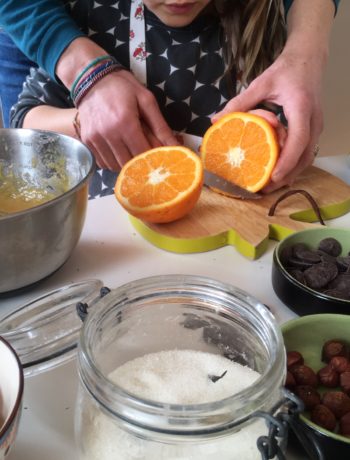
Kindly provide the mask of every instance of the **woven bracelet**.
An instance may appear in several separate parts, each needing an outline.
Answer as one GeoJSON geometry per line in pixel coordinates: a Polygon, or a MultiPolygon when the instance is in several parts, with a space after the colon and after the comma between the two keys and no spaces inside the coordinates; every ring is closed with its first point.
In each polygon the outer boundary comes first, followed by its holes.
{"type": "Polygon", "coordinates": [[[91,89],[92,88],[94,87],[96,83],[102,79],[107,75],[121,68],[122,67],[118,64],[114,64],[110,66],[101,71],[94,76],[82,90],[78,93],[73,101],[76,108],[77,108],[81,101],[91,89]]]}
{"type": "Polygon", "coordinates": [[[84,84],[80,87],[78,89],[74,95],[74,97],[73,101],[75,105],[82,99],[89,90],[90,89],[102,78],[117,68],[117,66],[113,64],[110,65],[100,69],[91,76],[88,80],[84,81],[84,84]]]}
{"type": "Polygon", "coordinates": [[[101,62],[112,58],[110,55],[103,55],[99,57],[98,57],[89,63],[78,75],[74,81],[71,88],[70,94],[72,99],[73,99],[73,95],[76,87],[78,83],[84,75],[86,73],[94,66],[101,62]]]}
{"type": "Polygon", "coordinates": [[[79,81],[78,85],[76,85],[75,90],[71,95],[72,101],[73,99],[74,102],[78,95],[85,87],[89,85],[90,81],[94,79],[96,75],[103,71],[107,68],[112,66],[116,64],[116,60],[109,59],[109,60],[102,64],[101,64],[91,71],[87,76],[83,78],[79,81]]]}

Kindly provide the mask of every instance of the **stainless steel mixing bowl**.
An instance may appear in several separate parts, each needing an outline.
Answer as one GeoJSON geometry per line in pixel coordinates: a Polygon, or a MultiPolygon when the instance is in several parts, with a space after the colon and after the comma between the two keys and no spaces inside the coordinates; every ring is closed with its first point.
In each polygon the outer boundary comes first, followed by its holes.
{"type": "Polygon", "coordinates": [[[10,177],[54,192],[57,196],[49,201],[26,210],[5,215],[0,215],[0,294],[27,286],[40,280],[54,272],[67,260],[78,241],[83,227],[88,199],[88,182],[94,170],[95,164],[92,154],[84,144],[70,137],[55,133],[45,131],[22,129],[0,129],[0,187],[10,177]]]}

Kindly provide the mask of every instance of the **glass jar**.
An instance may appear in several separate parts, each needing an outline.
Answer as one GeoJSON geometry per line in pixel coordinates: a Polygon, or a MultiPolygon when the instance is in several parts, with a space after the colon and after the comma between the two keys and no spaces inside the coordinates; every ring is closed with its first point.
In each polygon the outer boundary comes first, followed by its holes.
{"type": "MultiPolygon", "coordinates": [[[[228,460],[252,460],[262,458],[257,446],[257,438],[268,435],[268,427],[264,419],[253,415],[269,412],[281,398],[286,366],[282,336],[273,316],[265,306],[246,293],[232,286],[203,277],[180,275],[165,275],[138,280],[113,290],[99,301],[88,314],[81,333],[78,351],[79,388],[77,401],[75,427],[80,460],[228,460]],[[126,363],[153,353],[175,350],[188,350],[219,355],[257,371],[260,375],[255,382],[235,394],[205,403],[181,404],[146,399],[116,384],[111,378],[111,373],[126,363]]],[[[192,386],[189,378],[186,390],[192,386]]],[[[174,368],[174,375],[182,370],[174,368]]]]}

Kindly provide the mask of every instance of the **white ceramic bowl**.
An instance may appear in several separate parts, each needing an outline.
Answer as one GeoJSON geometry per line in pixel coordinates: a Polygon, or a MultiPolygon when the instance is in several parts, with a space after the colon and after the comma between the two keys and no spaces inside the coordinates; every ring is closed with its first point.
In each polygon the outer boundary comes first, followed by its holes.
{"type": "Polygon", "coordinates": [[[14,443],[16,435],[22,408],[22,402],[24,381],[23,370],[17,354],[7,341],[0,337],[0,460],[5,459],[14,443]]]}

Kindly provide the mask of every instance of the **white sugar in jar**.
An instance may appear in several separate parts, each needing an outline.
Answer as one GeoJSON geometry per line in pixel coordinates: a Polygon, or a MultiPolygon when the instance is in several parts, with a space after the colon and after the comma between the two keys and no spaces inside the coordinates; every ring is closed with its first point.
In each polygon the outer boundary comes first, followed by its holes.
{"type": "MultiPolygon", "coordinates": [[[[110,374],[109,379],[119,386],[140,398],[171,404],[180,405],[209,403],[227,398],[251,385],[260,377],[259,373],[246,366],[231,361],[218,354],[189,350],[172,350],[148,354],[125,363],[110,374]]],[[[182,444],[154,443],[151,448],[148,440],[137,439],[126,433],[104,413],[93,409],[89,415],[90,423],[85,425],[85,448],[88,453],[86,459],[95,460],[113,458],[123,459],[132,458],[163,459],[174,458],[200,460],[204,458],[214,458],[218,448],[218,441],[203,444],[202,448],[198,445],[182,444]]],[[[221,458],[225,451],[224,459],[240,458],[247,459],[259,458],[256,446],[256,440],[261,433],[266,431],[263,420],[258,420],[237,433],[220,441],[220,450],[221,458]]]]}
{"type": "Polygon", "coordinates": [[[239,289],[206,278],[180,275],[168,275],[138,280],[111,291],[87,317],[82,331],[78,355],[80,382],[76,411],[76,435],[80,460],[253,460],[262,458],[257,446],[257,439],[268,434],[268,428],[263,418],[251,416],[258,411],[269,412],[280,399],[285,373],[285,355],[280,331],[272,316],[265,306],[239,289]]]}

